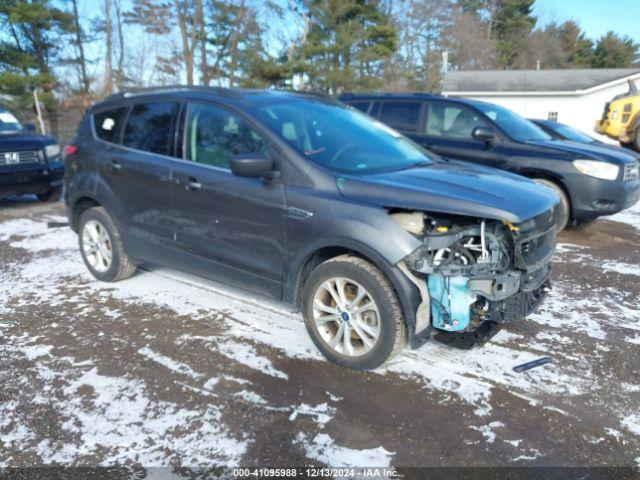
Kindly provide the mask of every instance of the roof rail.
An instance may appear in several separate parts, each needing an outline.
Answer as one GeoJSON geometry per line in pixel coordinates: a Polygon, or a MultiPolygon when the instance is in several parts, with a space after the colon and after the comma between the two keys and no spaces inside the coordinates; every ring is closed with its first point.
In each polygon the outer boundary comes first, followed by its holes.
{"type": "Polygon", "coordinates": [[[234,98],[240,97],[241,96],[232,89],[220,87],[203,86],[173,85],[169,85],[167,86],[139,87],[132,88],[110,95],[103,100],[104,102],[142,95],[167,92],[186,91],[197,91],[213,93],[222,96],[234,98]]]}
{"type": "Polygon", "coordinates": [[[396,92],[391,91],[373,90],[375,91],[363,92],[347,92],[343,93],[339,96],[343,98],[353,98],[371,96],[381,96],[385,95],[390,96],[408,96],[425,97],[438,96],[438,94],[431,92],[408,91],[404,91],[396,92]]]}

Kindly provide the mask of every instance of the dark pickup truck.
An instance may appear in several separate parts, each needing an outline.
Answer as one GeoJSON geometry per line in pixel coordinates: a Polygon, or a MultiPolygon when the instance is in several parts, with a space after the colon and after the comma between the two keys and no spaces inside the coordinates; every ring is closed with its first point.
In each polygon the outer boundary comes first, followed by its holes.
{"type": "Polygon", "coordinates": [[[53,138],[43,135],[37,134],[33,125],[27,124],[23,125],[8,111],[0,106],[0,198],[9,195],[36,194],[40,201],[52,201],[59,200],[62,192],[64,167],[62,161],[60,146],[53,138]]]}

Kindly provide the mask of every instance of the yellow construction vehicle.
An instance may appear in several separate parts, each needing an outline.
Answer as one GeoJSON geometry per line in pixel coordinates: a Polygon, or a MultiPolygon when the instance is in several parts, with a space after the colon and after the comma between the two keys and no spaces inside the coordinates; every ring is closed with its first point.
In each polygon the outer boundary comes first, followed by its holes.
{"type": "Polygon", "coordinates": [[[612,101],[607,103],[604,110],[602,118],[596,122],[595,131],[599,133],[607,136],[620,142],[622,146],[634,148],[636,151],[640,151],[640,92],[633,80],[629,80],[629,91],[625,94],[616,96],[612,101]]]}

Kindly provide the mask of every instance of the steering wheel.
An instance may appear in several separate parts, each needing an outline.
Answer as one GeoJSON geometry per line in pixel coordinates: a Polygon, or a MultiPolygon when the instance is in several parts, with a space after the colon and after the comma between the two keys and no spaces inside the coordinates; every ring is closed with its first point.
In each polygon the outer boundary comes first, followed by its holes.
{"type": "Polygon", "coordinates": [[[340,156],[346,151],[352,148],[358,146],[354,143],[347,143],[347,144],[339,149],[333,156],[329,162],[330,165],[333,165],[340,156]]]}

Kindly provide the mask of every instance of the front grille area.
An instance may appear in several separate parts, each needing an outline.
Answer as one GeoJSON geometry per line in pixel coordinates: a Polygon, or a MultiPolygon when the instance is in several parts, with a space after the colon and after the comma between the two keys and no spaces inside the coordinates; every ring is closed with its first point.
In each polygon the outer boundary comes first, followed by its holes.
{"type": "Polygon", "coordinates": [[[550,260],[555,248],[556,232],[555,225],[545,232],[532,235],[517,240],[515,247],[515,264],[517,268],[530,272],[538,269],[547,264],[550,260]]]}
{"type": "Polygon", "coordinates": [[[637,180],[640,176],[640,163],[636,163],[635,165],[633,164],[625,166],[623,180],[626,182],[631,182],[637,180]]]}
{"type": "Polygon", "coordinates": [[[39,151],[2,151],[0,154],[0,165],[28,164],[37,163],[41,163],[41,156],[39,151]]]}

